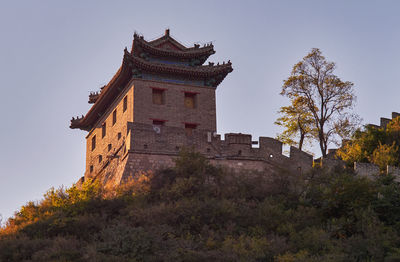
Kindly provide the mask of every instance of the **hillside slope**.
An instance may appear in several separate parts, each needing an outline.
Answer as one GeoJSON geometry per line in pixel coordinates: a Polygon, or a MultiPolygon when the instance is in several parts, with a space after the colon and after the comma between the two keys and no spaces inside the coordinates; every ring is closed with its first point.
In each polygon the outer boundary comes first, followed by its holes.
{"type": "Polygon", "coordinates": [[[304,177],[296,177],[283,173],[279,177],[269,178],[260,173],[251,173],[234,176],[227,171],[210,166],[206,159],[196,153],[186,152],[177,160],[175,169],[162,170],[154,174],[144,174],[111,192],[105,191],[96,183],[85,183],[81,189],[74,187],[49,191],[40,203],[30,202],[21,208],[0,232],[0,261],[277,261],[281,262],[300,261],[400,261],[400,189],[390,176],[381,177],[375,182],[360,178],[345,170],[336,170],[329,173],[318,169],[304,177]]]}

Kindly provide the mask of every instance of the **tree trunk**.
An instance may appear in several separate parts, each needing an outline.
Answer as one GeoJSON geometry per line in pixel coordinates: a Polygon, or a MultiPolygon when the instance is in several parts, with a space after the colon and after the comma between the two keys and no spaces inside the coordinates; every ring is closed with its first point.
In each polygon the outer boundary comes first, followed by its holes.
{"type": "Polygon", "coordinates": [[[303,133],[300,134],[299,146],[299,150],[302,150],[302,147],[304,142],[305,134],[303,133]]]}
{"type": "Polygon", "coordinates": [[[322,141],[320,141],[320,147],[323,159],[324,158],[327,156],[326,152],[326,148],[324,146],[322,141]]]}
{"type": "Polygon", "coordinates": [[[319,132],[319,142],[322,155],[323,159],[324,158],[327,156],[326,152],[327,150],[325,140],[324,134],[323,133],[323,129],[321,128],[319,132]]]}

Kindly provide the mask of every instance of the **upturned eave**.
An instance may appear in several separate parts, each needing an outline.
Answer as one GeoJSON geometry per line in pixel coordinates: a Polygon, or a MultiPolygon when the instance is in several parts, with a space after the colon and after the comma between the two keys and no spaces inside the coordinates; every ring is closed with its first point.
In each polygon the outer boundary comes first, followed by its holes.
{"type": "Polygon", "coordinates": [[[96,101],[84,117],[73,119],[72,118],[70,128],[75,129],[79,129],[89,131],[97,121],[104,113],[107,109],[110,103],[112,103],[119,94],[121,90],[121,87],[125,86],[131,78],[132,71],[129,67],[127,56],[125,51],[125,53],[121,67],[119,69],[107,85],[103,89],[96,100],[96,101]]]}
{"type": "Polygon", "coordinates": [[[140,52],[146,52],[155,56],[161,57],[181,59],[200,59],[203,64],[211,54],[215,54],[214,48],[212,44],[205,45],[204,47],[200,47],[196,45],[192,48],[187,48],[181,45],[177,46],[177,41],[169,36],[164,36],[159,39],[161,40],[154,40],[152,44],[152,42],[148,42],[144,40],[142,36],[135,34],[131,53],[136,56],[140,56],[140,52]],[[181,50],[169,50],[157,47],[160,44],[167,41],[169,41],[179,48],[181,50]]]}

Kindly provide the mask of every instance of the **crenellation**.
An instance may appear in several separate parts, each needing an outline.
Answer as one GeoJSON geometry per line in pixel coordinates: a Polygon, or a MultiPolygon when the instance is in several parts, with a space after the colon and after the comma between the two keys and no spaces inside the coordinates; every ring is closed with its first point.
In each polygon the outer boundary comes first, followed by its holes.
{"type": "Polygon", "coordinates": [[[386,129],[387,125],[391,122],[391,119],[382,117],[380,119],[380,127],[384,129],[386,129]]]}
{"type": "Polygon", "coordinates": [[[380,125],[371,124],[367,124],[366,126],[379,129],[379,128],[386,129],[387,125],[394,119],[400,116],[400,113],[396,112],[392,112],[391,115],[391,119],[383,117],[380,118],[380,125]]]}
{"type": "Polygon", "coordinates": [[[292,168],[300,169],[302,172],[306,172],[310,170],[312,167],[313,166],[309,164],[313,162],[313,156],[295,147],[291,146],[290,147],[290,159],[292,163],[296,163],[295,164],[292,168]]]}
{"type": "Polygon", "coordinates": [[[251,146],[252,144],[252,136],[247,134],[238,133],[227,133],[229,134],[225,134],[225,139],[226,143],[231,144],[239,144],[251,146]]]}
{"type": "Polygon", "coordinates": [[[270,137],[260,137],[259,140],[259,153],[261,157],[266,159],[269,161],[277,162],[282,164],[283,166],[290,167],[288,164],[289,160],[288,156],[283,155],[283,143],[278,140],[275,139],[270,137]]]}
{"type": "MultiPolygon", "coordinates": [[[[102,162],[109,161],[96,169],[98,173],[105,173],[115,172],[115,165],[108,165],[109,162],[121,161],[126,164],[122,172],[121,179],[130,175],[160,168],[173,166],[173,161],[178,155],[181,149],[193,149],[203,154],[213,163],[217,165],[224,165],[230,168],[236,172],[253,168],[258,171],[269,170],[268,173],[274,173],[278,166],[291,171],[304,173],[312,167],[313,156],[294,147],[290,147],[290,157],[282,155],[282,143],[276,139],[265,137],[259,137],[260,147],[253,147],[252,139],[251,135],[230,133],[224,135],[225,140],[221,140],[221,135],[213,134],[205,130],[196,130],[189,136],[185,133],[185,129],[177,127],[163,126],[159,129],[154,129],[154,125],[132,122],[128,122],[127,126],[128,130],[126,138],[120,143],[125,149],[116,157],[108,157],[102,162]],[[103,172],[101,169],[109,169],[103,172]]],[[[106,176],[103,174],[100,177],[106,176]]]]}
{"type": "Polygon", "coordinates": [[[368,124],[365,126],[371,127],[369,128],[374,128],[378,129],[382,127],[374,124],[368,124]]]}

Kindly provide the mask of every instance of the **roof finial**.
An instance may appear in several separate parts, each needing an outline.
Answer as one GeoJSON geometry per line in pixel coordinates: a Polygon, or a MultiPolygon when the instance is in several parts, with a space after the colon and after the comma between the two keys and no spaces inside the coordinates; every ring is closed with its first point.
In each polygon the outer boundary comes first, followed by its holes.
{"type": "Polygon", "coordinates": [[[165,31],[165,36],[169,36],[170,31],[168,27],[165,31]]]}

